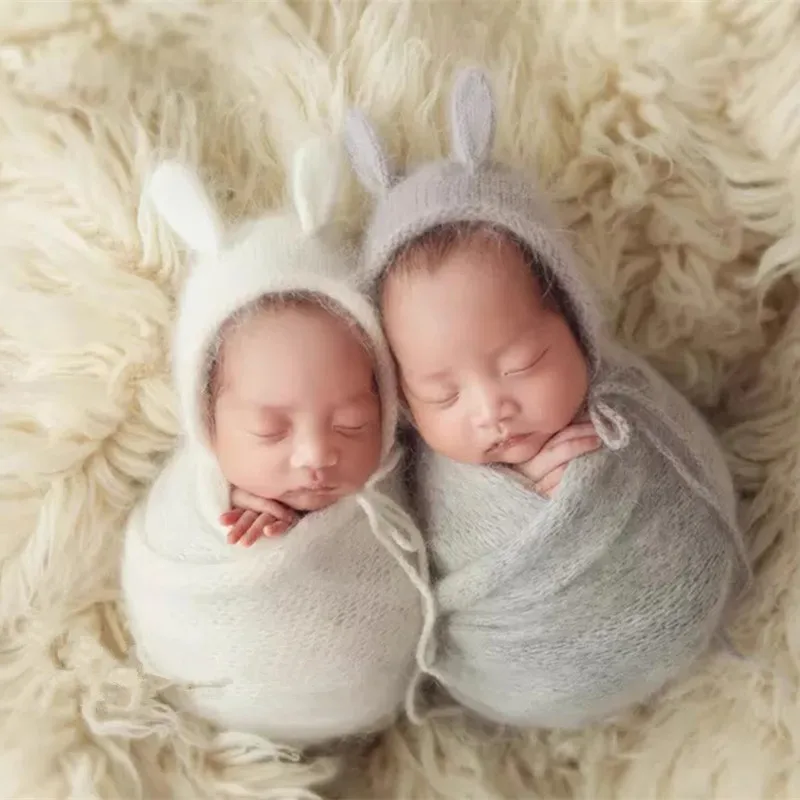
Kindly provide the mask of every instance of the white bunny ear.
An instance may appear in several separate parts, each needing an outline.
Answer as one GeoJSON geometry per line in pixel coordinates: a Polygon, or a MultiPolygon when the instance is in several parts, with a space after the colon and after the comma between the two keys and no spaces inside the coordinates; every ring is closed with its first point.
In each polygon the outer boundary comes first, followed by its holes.
{"type": "Polygon", "coordinates": [[[331,137],[319,138],[308,141],[295,152],[291,172],[291,197],[304,232],[312,236],[331,221],[340,190],[342,167],[341,143],[331,137]]]}
{"type": "Polygon", "coordinates": [[[452,94],[451,115],[451,125],[452,145],[454,158],[473,170],[477,168],[487,160],[491,151],[495,128],[495,111],[491,88],[487,75],[482,70],[475,68],[468,68],[461,71],[456,79],[452,94]]]}
{"type": "Polygon", "coordinates": [[[166,161],[158,165],[151,175],[146,187],[144,193],[152,202],[159,214],[193,251],[200,253],[212,253],[219,249],[222,238],[222,224],[217,212],[195,172],[176,161],[166,161]]]}
{"type": "Polygon", "coordinates": [[[362,184],[373,194],[379,195],[392,187],[398,178],[393,165],[374,128],[365,115],[357,110],[349,110],[345,122],[345,145],[354,171],[362,184]]]}

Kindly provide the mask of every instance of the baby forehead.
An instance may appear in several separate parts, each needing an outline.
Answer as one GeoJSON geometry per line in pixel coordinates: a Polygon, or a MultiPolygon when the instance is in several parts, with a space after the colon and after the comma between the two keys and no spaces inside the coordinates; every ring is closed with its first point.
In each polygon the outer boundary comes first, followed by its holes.
{"type": "Polygon", "coordinates": [[[494,254],[503,259],[529,261],[530,257],[526,246],[507,229],[490,223],[469,221],[438,225],[409,240],[394,253],[388,266],[387,274],[396,275],[406,271],[434,271],[453,254],[468,252],[494,254]]]}
{"type": "Polygon", "coordinates": [[[285,354],[314,342],[321,349],[337,349],[343,346],[363,346],[365,337],[360,328],[340,310],[329,304],[324,304],[315,298],[291,296],[287,298],[268,298],[228,320],[220,331],[221,342],[229,348],[264,353],[285,354]]]}
{"type": "Polygon", "coordinates": [[[544,271],[537,258],[509,231],[483,223],[462,223],[434,228],[403,246],[393,257],[384,274],[380,294],[382,303],[392,291],[398,294],[402,289],[431,290],[446,284],[457,290],[460,285],[486,284],[491,288],[509,288],[540,294],[540,276],[544,271]]]}
{"type": "Polygon", "coordinates": [[[425,317],[427,322],[443,321],[453,325],[460,320],[464,323],[482,316],[537,315],[543,311],[543,285],[522,253],[511,242],[507,245],[476,240],[450,250],[444,255],[421,255],[413,261],[405,260],[389,271],[381,287],[380,300],[385,326],[390,327],[400,317],[425,317]]]}
{"type": "Polygon", "coordinates": [[[369,362],[356,363],[351,360],[337,360],[330,363],[300,364],[284,361],[266,369],[261,368],[261,364],[230,364],[226,374],[226,391],[238,404],[256,411],[322,413],[344,408],[369,408],[379,403],[379,389],[369,362]]]}
{"type": "Polygon", "coordinates": [[[318,389],[321,383],[327,392],[343,390],[347,383],[365,383],[373,379],[374,367],[372,353],[361,330],[355,324],[334,312],[314,304],[294,303],[259,309],[228,325],[221,331],[216,357],[212,356],[212,370],[217,373],[217,379],[229,388],[246,387],[248,392],[275,394],[278,386],[296,385],[310,391],[318,389]]]}

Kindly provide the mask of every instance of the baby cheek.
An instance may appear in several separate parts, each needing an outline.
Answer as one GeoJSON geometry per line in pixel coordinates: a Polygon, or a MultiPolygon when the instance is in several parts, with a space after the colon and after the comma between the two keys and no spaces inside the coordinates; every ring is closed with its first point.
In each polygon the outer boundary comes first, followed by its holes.
{"type": "Polygon", "coordinates": [[[588,391],[588,368],[582,356],[577,356],[566,362],[552,394],[558,406],[556,412],[562,417],[561,428],[571,423],[585,402],[588,391]]]}
{"type": "Polygon", "coordinates": [[[346,439],[340,441],[338,464],[336,472],[339,478],[353,484],[364,484],[380,464],[381,448],[381,429],[376,425],[376,429],[365,436],[350,440],[346,439]]]}
{"type": "Polygon", "coordinates": [[[465,457],[465,450],[471,449],[471,444],[465,435],[465,425],[458,411],[454,409],[434,409],[421,405],[418,409],[411,408],[415,428],[426,443],[434,450],[448,456],[462,461],[465,457]]]}
{"type": "Polygon", "coordinates": [[[281,447],[271,447],[259,446],[260,442],[254,446],[250,445],[243,450],[238,470],[242,476],[239,485],[260,496],[269,497],[280,495],[286,488],[287,476],[289,472],[288,458],[281,447]]]}

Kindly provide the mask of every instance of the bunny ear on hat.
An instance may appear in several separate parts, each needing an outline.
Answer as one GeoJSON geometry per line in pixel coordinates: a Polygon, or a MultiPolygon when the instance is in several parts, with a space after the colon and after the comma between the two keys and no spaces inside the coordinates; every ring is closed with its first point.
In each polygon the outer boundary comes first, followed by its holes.
{"type": "Polygon", "coordinates": [[[361,111],[353,109],[348,112],[344,127],[345,145],[354,171],[362,184],[374,195],[382,195],[397,182],[398,177],[393,164],[372,124],[361,111]]]}
{"type": "Polygon", "coordinates": [[[314,235],[331,222],[340,192],[342,172],[342,156],[340,143],[331,137],[320,137],[308,141],[297,150],[293,158],[290,177],[290,187],[291,199],[303,230],[308,235],[314,235]]]}
{"type": "Polygon", "coordinates": [[[473,170],[477,169],[488,160],[493,143],[495,130],[495,108],[490,83],[486,73],[477,68],[466,68],[459,73],[456,79],[451,98],[451,129],[453,158],[473,170]]]}
{"type": "Polygon", "coordinates": [[[159,214],[192,251],[203,254],[217,252],[222,242],[223,226],[219,215],[196,173],[178,161],[165,161],[158,165],[150,176],[143,193],[152,203],[159,214]]]}

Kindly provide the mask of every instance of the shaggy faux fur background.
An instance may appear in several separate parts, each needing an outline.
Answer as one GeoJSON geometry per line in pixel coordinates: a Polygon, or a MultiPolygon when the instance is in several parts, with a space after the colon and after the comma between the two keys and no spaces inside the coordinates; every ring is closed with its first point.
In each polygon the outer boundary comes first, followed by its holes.
{"type": "MultiPolygon", "coordinates": [[[[230,0],[226,2],[11,2],[0,4],[0,571],[0,793],[5,798],[266,798],[277,786],[308,786],[333,774],[336,762],[288,763],[256,742],[177,717],[126,659],[127,637],[117,604],[117,557],[126,513],[154,476],[176,433],[166,351],[174,297],[184,273],[183,256],[153,219],[136,213],[142,176],[157,156],[180,154],[199,163],[229,217],[256,213],[280,201],[288,155],[306,135],[338,127],[349,102],[366,107],[398,153],[413,159],[438,153],[445,137],[443,103],[455,65],[481,62],[493,71],[500,110],[498,156],[538,170],[559,195],[564,219],[606,298],[620,334],[709,412],[728,449],[742,499],[742,518],[757,565],[757,582],[731,626],[731,640],[744,658],[715,654],[650,706],[606,728],[568,734],[489,735],[463,722],[444,721],[417,729],[402,724],[356,758],[331,790],[350,797],[447,798],[791,798],[800,797],[800,311],[795,311],[800,253],[800,12],[795,0],[558,0],[447,2],[230,0]]],[[[362,221],[366,203],[353,184],[342,212],[355,227],[362,221]]]]}

